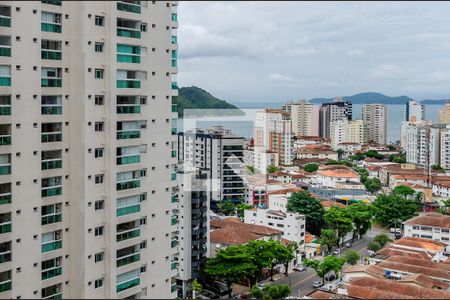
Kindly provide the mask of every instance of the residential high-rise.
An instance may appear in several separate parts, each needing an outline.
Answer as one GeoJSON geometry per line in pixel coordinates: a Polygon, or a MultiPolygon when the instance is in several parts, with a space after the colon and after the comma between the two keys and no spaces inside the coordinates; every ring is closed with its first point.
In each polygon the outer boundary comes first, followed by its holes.
{"type": "Polygon", "coordinates": [[[362,109],[362,118],[367,127],[368,133],[368,141],[377,143],[382,145],[386,144],[387,118],[387,109],[385,105],[381,104],[365,104],[362,109]]]}
{"type": "Polygon", "coordinates": [[[441,130],[440,135],[440,166],[445,169],[450,169],[450,125],[446,124],[444,129],[443,127],[441,130]]]}
{"type": "Polygon", "coordinates": [[[333,103],[323,103],[320,108],[319,115],[319,132],[320,136],[326,138],[330,138],[330,123],[342,119],[352,120],[352,103],[349,101],[343,101],[342,98],[335,98],[333,103]]]}
{"type": "Polygon", "coordinates": [[[2,163],[0,167],[0,298],[175,298],[177,269],[172,269],[170,260],[177,256],[178,247],[171,247],[171,238],[178,226],[172,222],[171,193],[176,184],[173,171],[177,160],[171,152],[176,139],[172,132],[171,118],[177,118],[172,109],[172,97],[177,95],[175,76],[177,43],[172,30],[177,27],[177,1],[44,1],[0,1],[0,153],[2,163]]]}
{"type": "Polygon", "coordinates": [[[440,110],[439,111],[439,122],[445,124],[450,124],[450,103],[446,103],[442,109],[440,110]]]}
{"type": "Polygon", "coordinates": [[[408,101],[405,105],[405,121],[413,122],[417,122],[423,120],[424,120],[424,105],[423,105],[418,102],[414,100],[412,101],[408,101]]]}
{"type": "Polygon", "coordinates": [[[407,125],[404,130],[405,138],[405,148],[406,160],[408,163],[412,163],[424,166],[425,165],[440,165],[440,155],[441,147],[440,143],[441,139],[440,132],[442,125],[434,125],[424,122],[416,122],[416,123],[407,125]]]}
{"type": "Polygon", "coordinates": [[[275,152],[278,156],[277,162],[282,165],[291,165],[293,161],[293,150],[291,120],[289,120],[289,114],[277,109],[264,109],[266,110],[256,112],[254,128],[254,152],[275,152]]]}
{"type": "Polygon", "coordinates": [[[292,103],[291,106],[290,113],[292,125],[292,132],[294,135],[307,136],[318,136],[319,132],[319,112],[320,106],[316,105],[306,102],[306,100],[302,100],[292,103]]]}
{"type": "Polygon", "coordinates": [[[211,181],[211,190],[210,194],[211,206],[214,210],[218,201],[229,200],[235,202],[239,202],[243,201],[244,191],[244,183],[241,177],[244,169],[243,158],[244,144],[245,138],[234,135],[231,131],[220,126],[216,126],[205,130],[197,129],[178,133],[179,162],[184,164],[185,167],[193,167],[209,170],[209,177],[211,181]]]}
{"type": "Polygon", "coordinates": [[[331,123],[331,145],[334,150],[339,149],[339,144],[344,143],[348,143],[367,144],[367,128],[363,120],[354,120],[350,121],[346,119],[341,119],[331,123]]]}

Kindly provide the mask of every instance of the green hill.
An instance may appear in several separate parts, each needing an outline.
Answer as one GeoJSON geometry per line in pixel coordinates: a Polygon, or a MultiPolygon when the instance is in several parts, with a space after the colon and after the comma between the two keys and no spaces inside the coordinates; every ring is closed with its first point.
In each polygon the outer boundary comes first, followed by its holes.
{"type": "Polygon", "coordinates": [[[200,88],[195,86],[189,87],[183,87],[179,89],[179,95],[175,99],[174,104],[177,104],[177,110],[180,118],[183,116],[183,109],[205,109],[205,111],[203,112],[205,116],[210,116],[215,114],[211,111],[207,111],[207,109],[228,109],[231,111],[225,111],[220,115],[243,115],[244,113],[239,109],[235,106],[223,100],[218,99],[206,91],[200,88]]]}
{"type": "MultiPolygon", "coordinates": [[[[405,96],[401,96],[391,97],[380,93],[370,92],[361,93],[351,96],[344,96],[342,100],[350,100],[354,104],[378,103],[385,104],[403,104],[409,101],[414,100],[409,97],[405,96]]],[[[315,98],[310,100],[309,102],[318,104],[322,103],[333,102],[333,98],[315,98]]]]}

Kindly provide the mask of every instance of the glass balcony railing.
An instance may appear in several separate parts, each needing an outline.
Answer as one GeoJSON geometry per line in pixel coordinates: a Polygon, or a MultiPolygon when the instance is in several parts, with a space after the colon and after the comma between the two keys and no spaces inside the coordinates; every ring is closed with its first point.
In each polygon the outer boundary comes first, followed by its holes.
{"type": "Polygon", "coordinates": [[[141,86],[141,82],[138,80],[117,80],[116,83],[116,87],[119,88],[140,88],[141,86]]]}
{"type": "Polygon", "coordinates": [[[11,86],[11,77],[0,77],[0,86],[11,86]]]}
{"type": "Polygon", "coordinates": [[[139,59],[141,58],[140,55],[131,55],[121,54],[117,54],[117,58],[116,56],[117,62],[132,63],[140,63],[141,60],[139,59]]]}
{"type": "Polygon", "coordinates": [[[0,16],[0,27],[11,27],[11,18],[8,16],[0,16]]]}
{"type": "Polygon", "coordinates": [[[172,44],[177,44],[177,36],[172,36],[171,39],[172,44]]]}
{"type": "Polygon", "coordinates": [[[172,195],[171,198],[171,202],[174,203],[178,202],[178,195],[172,195]]]}
{"type": "Polygon", "coordinates": [[[135,204],[137,205],[134,205],[126,207],[117,208],[116,213],[116,215],[117,217],[126,215],[138,212],[140,212],[140,204],[135,204]]]}
{"type": "Polygon", "coordinates": [[[172,150],[171,153],[171,157],[174,158],[177,156],[177,150],[172,150]]]}
{"type": "Polygon", "coordinates": [[[45,0],[41,1],[41,3],[46,4],[52,5],[61,6],[62,2],[61,0],[45,0]]]}
{"type": "Polygon", "coordinates": [[[117,242],[118,242],[133,238],[141,236],[140,235],[140,228],[133,228],[135,229],[128,230],[123,232],[117,233],[116,238],[117,242]]]}
{"type": "Polygon", "coordinates": [[[132,180],[124,182],[118,182],[116,185],[116,187],[118,191],[123,190],[129,189],[136,188],[140,187],[140,179],[134,179],[136,180],[132,180]]]}
{"type": "Polygon", "coordinates": [[[174,112],[177,112],[177,104],[172,104],[172,110],[170,111],[174,112]]]}
{"type": "Polygon", "coordinates": [[[61,292],[45,297],[43,297],[43,299],[48,300],[62,300],[63,298],[63,293],[61,292]]]}
{"type": "Polygon", "coordinates": [[[62,188],[60,185],[59,187],[55,187],[43,188],[41,191],[41,197],[48,197],[60,195],[62,194],[62,188]]]}
{"type": "Polygon", "coordinates": [[[11,290],[12,288],[12,281],[10,278],[9,280],[2,282],[0,282],[0,293],[11,290]]]}
{"type": "Polygon", "coordinates": [[[0,175],[6,175],[11,174],[11,164],[7,165],[0,165],[0,175]]]}
{"type": "Polygon", "coordinates": [[[62,79],[58,79],[42,78],[41,81],[41,87],[62,87],[62,79]]]}
{"type": "Polygon", "coordinates": [[[54,133],[42,133],[41,136],[41,141],[42,143],[51,142],[61,142],[62,140],[62,134],[61,132],[58,132],[54,133]]]}
{"type": "Polygon", "coordinates": [[[177,173],[172,173],[171,175],[171,179],[172,181],[176,180],[177,175],[175,174],[177,173]]]}
{"type": "Polygon", "coordinates": [[[57,60],[61,60],[62,58],[62,53],[61,51],[51,50],[41,50],[41,59],[57,60]]]}
{"type": "Polygon", "coordinates": [[[9,57],[11,56],[11,47],[9,46],[0,46],[0,56],[9,57]]]}
{"type": "Polygon", "coordinates": [[[118,293],[120,292],[128,289],[139,285],[140,283],[140,278],[136,278],[134,279],[133,279],[117,284],[116,288],[116,292],[118,293]]]}
{"type": "Polygon", "coordinates": [[[62,213],[57,214],[44,216],[41,217],[41,225],[46,225],[55,223],[63,221],[62,220],[62,213]]]}
{"type": "Polygon", "coordinates": [[[140,105],[131,105],[129,106],[117,106],[117,114],[134,114],[141,113],[141,109],[140,105]]]}
{"type": "Polygon", "coordinates": [[[11,145],[11,135],[1,135],[0,138],[0,145],[11,145]]]}
{"type": "Polygon", "coordinates": [[[129,29],[125,28],[117,28],[117,36],[124,37],[137,38],[141,38],[141,32],[138,30],[129,29]]]}
{"type": "Polygon", "coordinates": [[[178,219],[176,217],[172,217],[171,220],[171,225],[176,225],[178,223],[178,219]]]}
{"type": "Polygon", "coordinates": [[[129,139],[140,138],[140,130],[131,130],[129,131],[118,131],[117,134],[117,139],[129,139]]]}
{"type": "Polygon", "coordinates": [[[171,270],[173,270],[177,269],[177,262],[172,262],[171,265],[171,270]]]}
{"type": "Polygon", "coordinates": [[[2,105],[4,106],[0,106],[0,116],[11,115],[11,106],[9,105],[2,105]]]}
{"type": "Polygon", "coordinates": [[[117,259],[116,263],[117,267],[122,267],[120,266],[128,265],[128,264],[140,261],[140,253],[136,253],[129,255],[125,257],[117,259]]]}
{"type": "Polygon", "coordinates": [[[11,232],[12,224],[12,222],[10,221],[8,222],[7,222],[0,224],[0,234],[2,234],[6,233],[11,232]]]}
{"type": "Polygon", "coordinates": [[[134,156],[130,156],[118,157],[117,160],[117,165],[123,165],[128,164],[139,163],[140,161],[140,155],[132,155],[134,156]]]}
{"type": "Polygon", "coordinates": [[[176,135],[177,133],[177,128],[176,127],[172,127],[171,130],[172,135],[176,135]]]}
{"type": "Polygon", "coordinates": [[[11,195],[13,194],[9,193],[3,193],[5,194],[0,194],[0,205],[7,204],[11,203],[11,197],[12,199],[11,195]]]}
{"type": "Polygon", "coordinates": [[[41,164],[41,170],[55,169],[62,168],[62,161],[61,159],[57,159],[55,160],[50,160],[42,161],[41,164]]]}
{"type": "Polygon", "coordinates": [[[0,253],[0,264],[3,263],[8,262],[12,260],[12,252],[13,251],[10,250],[0,253]]]}
{"type": "Polygon", "coordinates": [[[45,23],[41,23],[41,31],[48,32],[61,33],[61,28],[62,28],[60,24],[45,23]]]}
{"type": "Polygon", "coordinates": [[[41,276],[42,280],[50,279],[51,278],[62,275],[62,267],[58,267],[48,270],[46,270],[42,271],[42,275],[41,276]]]}
{"type": "Polygon", "coordinates": [[[62,106],[41,106],[41,114],[46,115],[58,115],[62,114],[62,106]]]}
{"type": "Polygon", "coordinates": [[[177,90],[178,88],[178,87],[176,82],[172,82],[172,85],[171,86],[173,90],[177,90]]]}
{"type": "Polygon", "coordinates": [[[177,14],[176,13],[172,13],[172,21],[175,21],[176,23],[177,19],[177,14]]]}
{"type": "Polygon", "coordinates": [[[58,249],[62,248],[62,240],[58,240],[56,241],[48,242],[41,245],[41,253],[49,252],[58,249]]]}
{"type": "Polygon", "coordinates": [[[171,292],[173,293],[177,291],[177,286],[178,285],[174,284],[172,285],[171,286],[171,292]]]}
{"type": "MultiPolygon", "coordinates": [[[[141,6],[138,4],[129,3],[123,2],[117,2],[117,10],[123,11],[127,12],[140,14],[141,12],[141,6]]],[[[139,3],[140,1],[136,2],[139,3]]]]}
{"type": "Polygon", "coordinates": [[[177,246],[178,245],[178,241],[176,240],[172,240],[171,243],[171,248],[173,248],[177,246]]]}

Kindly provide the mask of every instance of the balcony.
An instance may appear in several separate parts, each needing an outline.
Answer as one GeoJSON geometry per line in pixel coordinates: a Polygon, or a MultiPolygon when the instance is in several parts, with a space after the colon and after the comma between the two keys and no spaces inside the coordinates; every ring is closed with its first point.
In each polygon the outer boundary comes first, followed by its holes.
{"type": "Polygon", "coordinates": [[[123,139],[131,139],[140,138],[140,130],[126,130],[128,131],[121,130],[119,131],[118,129],[117,134],[117,138],[118,140],[123,139]]]}
{"type": "Polygon", "coordinates": [[[54,159],[50,160],[46,160],[41,162],[41,170],[55,169],[62,168],[62,160],[60,159],[54,159]]]}
{"type": "Polygon", "coordinates": [[[138,163],[140,162],[140,155],[129,155],[131,156],[127,156],[117,157],[116,163],[117,161],[117,165],[122,165],[138,163]]]}
{"type": "Polygon", "coordinates": [[[62,194],[62,186],[58,186],[56,187],[50,187],[42,188],[41,193],[41,197],[48,197],[60,195],[62,194]]]}
{"type": "Polygon", "coordinates": [[[9,76],[0,76],[0,86],[11,86],[11,77],[9,76]]]}
{"type": "Polygon", "coordinates": [[[171,39],[171,43],[173,44],[177,44],[177,36],[172,36],[171,39]]]}
{"type": "Polygon", "coordinates": [[[171,225],[176,225],[178,223],[178,219],[177,216],[173,216],[171,219],[171,225]]]}
{"type": "Polygon", "coordinates": [[[41,59],[56,60],[61,60],[62,58],[62,53],[61,51],[46,49],[42,49],[41,52],[41,59]]]}
{"type": "Polygon", "coordinates": [[[172,21],[175,21],[176,23],[177,19],[177,13],[172,13],[172,21]]]}
{"type": "Polygon", "coordinates": [[[116,87],[119,88],[139,88],[141,87],[141,83],[140,80],[122,79],[124,80],[117,80],[116,83],[116,87]]]}
{"type": "Polygon", "coordinates": [[[171,248],[174,248],[178,245],[178,241],[176,240],[172,240],[171,243],[171,248]]]}
{"type": "Polygon", "coordinates": [[[50,300],[61,300],[63,299],[62,295],[63,296],[62,292],[60,292],[46,297],[41,298],[43,299],[50,300]]]}
{"type": "Polygon", "coordinates": [[[62,240],[55,240],[57,241],[53,241],[41,244],[41,253],[43,253],[53,251],[62,248],[62,240]]]}
{"type": "Polygon", "coordinates": [[[119,242],[129,239],[137,237],[141,236],[140,235],[140,228],[133,228],[135,229],[125,230],[127,231],[118,232],[116,236],[116,241],[119,242]]]}
{"type": "Polygon", "coordinates": [[[141,113],[141,109],[140,105],[118,105],[117,108],[117,114],[134,114],[141,113]]]}
{"type": "Polygon", "coordinates": [[[60,6],[62,5],[62,1],[60,0],[42,0],[41,3],[51,5],[60,6]]]}
{"type": "Polygon", "coordinates": [[[134,213],[140,212],[140,204],[138,204],[134,205],[125,207],[117,208],[116,212],[116,216],[118,217],[134,213]]]}
{"type": "Polygon", "coordinates": [[[117,4],[117,10],[122,11],[139,14],[141,13],[141,10],[140,1],[118,1],[117,4]]]}
{"type": "Polygon", "coordinates": [[[59,24],[46,23],[42,22],[41,25],[41,31],[48,32],[61,33],[61,25],[59,24]]]}
{"type": "Polygon", "coordinates": [[[42,216],[41,219],[41,225],[46,225],[55,223],[63,221],[62,220],[62,213],[57,214],[42,216]]]}
{"type": "Polygon", "coordinates": [[[178,195],[172,195],[171,198],[171,203],[175,203],[179,202],[178,195]]]}
{"type": "Polygon", "coordinates": [[[62,79],[54,78],[42,78],[41,81],[41,87],[62,87],[62,79]]]}
{"type": "Polygon", "coordinates": [[[10,278],[9,280],[1,282],[0,283],[0,293],[11,290],[12,288],[12,281],[10,278]]]}
{"type": "Polygon", "coordinates": [[[11,8],[6,6],[2,6],[1,8],[0,6],[0,27],[11,27],[11,8]]]}
{"type": "Polygon", "coordinates": [[[116,288],[116,292],[118,293],[128,289],[139,285],[140,283],[140,278],[136,278],[117,284],[116,288]]]}
{"type": "Polygon", "coordinates": [[[11,174],[11,164],[4,164],[0,165],[0,175],[6,175],[11,174]]]}
{"type": "Polygon", "coordinates": [[[172,104],[172,110],[170,111],[174,112],[178,112],[177,108],[177,104],[172,104]]]}
{"type": "Polygon", "coordinates": [[[176,135],[177,133],[177,128],[176,127],[172,127],[171,129],[171,133],[172,135],[176,135]]]}
{"type": "Polygon", "coordinates": [[[0,225],[0,234],[2,234],[6,233],[11,232],[12,224],[12,222],[10,221],[2,223],[0,225]]]}
{"type": "Polygon", "coordinates": [[[178,266],[178,263],[176,262],[172,262],[171,265],[171,270],[176,270],[178,266]]]}
{"type": "Polygon", "coordinates": [[[141,50],[140,46],[129,45],[121,44],[117,44],[117,62],[132,63],[140,63],[140,58],[141,50]]]}
{"type": "Polygon", "coordinates": [[[12,259],[12,252],[11,250],[7,250],[9,251],[0,252],[0,264],[3,263],[10,262],[12,259]]]}
{"type": "Polygon", "coordinates": [[[171,152],[171,156],[172,158],[176,158],[177,156],[177,150],[172,150],[171,152]]]}
{"type": "Polygon", "coordinates": [[[44,280],[52,278],[58,276],[62,275],[62,267],[56,267],[52,269],[49,269],[42,271],[41,275],[41,279],[44,280]]]}
{"type": "MultiPolygon", "coordinates": [[[[11,115],[11,96],[9,95],[0,95],[0,116],[6,116],[11,115]]],[[[0,135],[1,137],[1,132],[3,128],[0,128],[0,135]]],[[[10,124],[9,126],[5,125],[0,125],[10,127],[10,124]]]]}
{"type": "Polygon", "coordinates": [[[0,45],[0,56],[6,57],[10,57],[11,55],[11,47],[7,45],[0,45]]]}
{"type": "Polygon", "coordinates": [[[134,253],[117,259],[116,264],[117,267],[120,267],[132,263],[140,261],[140,253],[134,253]]]}
{"type": "Polygon", "coordinates": [[[0,145],[11,145],[11,135],[0,135],[0,145]]]}
{"type": "Polygon", "coordinates": [[[171,180],[173,181],[177,179],[177,175],[175,171],[174,173],[171,174],[171,180]]]}
{"type": "Polygon", "coordinates": [[[172,82],[171,87],[173,90],[178,90],[178,87],[176,82],[172,82]]]}
{"type": "Polygon", "coordinates": [[[135,179],[133,180],[121,182],[118,182],[116,185],[116,187],[117,191],[124,190],[128,189],[139,188],[141,183],[140,179],[135,179]]]}

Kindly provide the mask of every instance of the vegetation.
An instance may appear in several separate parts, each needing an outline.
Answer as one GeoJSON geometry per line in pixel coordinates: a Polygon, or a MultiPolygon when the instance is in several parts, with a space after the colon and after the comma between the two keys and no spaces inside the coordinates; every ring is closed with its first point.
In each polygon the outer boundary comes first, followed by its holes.
{"type": "Polygon", "coordinates": [[[296,254],[299,247],[299,244],[296,242],[291,242],[278,254],[279,262],[284,264],[285,269],[285,273],[284,273],[287,277],[288,273],[289,263],[295,259],[296,258],[296,254]]]}
{"type": "Polygon", "coordinates": [[[257,299],[267,300],[278,299],[282,299],[288,297],[291,293],[291,291],[287,285],[269,285],[267,286],[266,286],[261,289],[257,287],[252,288],[251,292],[253,297],[257,299]]]}
{"type": "Polygon", "coordinates": [[[443,171],[444,169],[439,165],[433,165],[431,166],[432,170],[437,171],[443,171]]]}
{"type": "Polygon", "coordinates": [[[365,154],[361,152],[357,152],[359,153],[356,153],[349,158],[352,159],[354,161],[360,161],[366,158],[365,154]]]}
{"type": "Polygon", "coordinates": [[[279,168],[277,166],[273,165],[271,165],[267,166],[267,170],[266,168],[267,173],[274,173],[279,171],[279,168]]]}
{"type": "Polygon", "coordinates": [[[243,218],[244,216],[244,211],[252,208],[252,206],[244,203],[240,203],[235,206],[237,214],[237,215],[239,218],[243,218]]]}
{"type": "Polygon", "coordinates": [[[336,151],[338,155],[339,158],[346,152],[342,149],[337,149],[336,151]]]}
{"type": "Polygon", "coordinates": [[[319,165],[315,163],[309,163],[304,166],[304,170],[307,172],[314,172],[318,170],[319,169],[319,165]]]}
{"type": "Polygon", "coordinates": [[[367,191],[372,194],[380,190],[381,190],[382,184],[381,186],[381,181],[377,178],[369,178],[365,180],[364,185],[367,191]]]}
{"type": "Polygon", "coordinates": [[[365,153],[366,157],[371,158],[379,159],[380,160],[384,159],[384,156],[376,151],[374,150],[370,150],[365,153]]]}
{"type": "Polygon", "coordinates": [[[415,200],[416,199],[411,200],[407,199],[405,195],[409,195],[409,191],[406,189],[394,189],[394,192],[390,194],[379,194],[372,204],[375,210],[375,218],[374,218],[376,222],[385,226],[389,226],[400,225],[402,221],[404,221],[413,217],[416,215],[422,204],[415,200]]]}
{"type": "Polygon", "coordinates": [[[325,212],[324,219],[328,226],[336,231],[337,239],[337,244],[343,244],[343,240],[346,234],[352,231],[353,227],[352,220],[349,215],[346,208],[341,208],[336,206],[332,206],[325,212]]]}
{"type": "Polygon", "coordinates": [[[373,238],[373,241],[377,243],[382,247],[383,247],[390,242],[392,242],[392,239],[387,235],[383,233],[381,234],[379,234],[373,238]]]}
{"type": "Polygon", "coordinates": [[[357,236],[361,237],[366,234],[371,227],[372,222],[374,213],[374,209],[371,205],[363,203],[355,203],[346,208],[348,216],[350,217],[353,223],[352,243],[357,236]]]}
{"type": "Polygon", "coordinates": [[[319,241],[319,242],[326,255],[330,254],[332,250],[332,247],[336,244],[337,240],[337,238],[335,230],[331,229],[324,229],[321,231],[321,235],[319,241]]]}
{"type": "Polygon", "coordinates": [[[382,248],[381,245],[376,242],[372,241],[368,243],[367,248],[367,249],[371,251],[376,252],[382,248]]]}
{"type": "Polygon", "coordinates": [[[352,163],[344,160],[337,161],[335,160],[328,160],[326,163],[326,165],[344,165],[350,167],[352,167],[352,163]]]}
{"type": "Polygon", "coordinates": [[[353,169],[360,175],[360,179],[363,184],[367,181],[369,175],[368,170],[364,169],[366,168],[360,167],[354,167],[353,169]]]}
{"type": "Polygon", "coordinates": [[[254,166],[248,165],[246,165],[246,167],[247,171],[251,174],[255,174],[255,170],[254,166]]]}
{"type": "Polygon", "coordinates": [[[350,264],[350,265],[354,265],[359,261],[360,257],[359,253],[357,251],[353,250],[348,250],[345,254],[344,259],[345,257],[346,262],[350,264]]]}
{"type": "Polygon", "coordinates": [[[194,279],[191,283],[193,294],[193,299],[196,299],[196,295],[197,293],[201,293],[203,289],[202,285],[196,280],[198,279],[194,279]]]}
{"type": "Polygon", "coordinates": [[[448,215],[448,213],[450,210],[450,199],[446,199],[448,200],[443,201],[442,205],[439,209],[439,212],[443,214],[448,215]]]}
{"type": "Polygon", "coordinates": [[[318,276],[322,278],[322,283],[324,283],[324,278],[327,273],[333,270],[337,279],[339,275],[339,272],[344,264],[346,259],[342,258],[338,258],[335,256],[326,256],[323,261],[317,260],[315,260],[305,259],[303,264],[308,267],[309,267],[313,268],[316,272],[318,276]]]}
{"type": "Polygon", "coordinates": [[[397,163],[406,163],[406,157],[405,153],[402,153],[398,154],[393,154],[389,156],[389,161],[397,163]]]}
{"type": "Polygon", "coordinates": [[[401,197],[407,198],[410,196],[414,195],[415,193],[414,189],[413,189],[410,187],[402,185],[399,185],[392,190],[393,194],[403,196],[401,197]]]}
{"type": "Polygon", "coordinates": [[[228,200],[223,200],[225,201],[220,201],[217,205],[218,208],[221,213],[227,216],[234,215],[235,215],[236,211],[236,206],[232,201],[228,200]]]}
{"type": "Polygon", "coordinates": [[[319,200],[311,196],[309,192],[303,191],[293,193],[288,201],[287,206],[287,210],[293,212],[297,212],[306,216],[306,231],[310,232],[313,234],[318,235],[320,234],[320,230],[324,222],[323,217],[325,213],[325,210],[319,200]]]}

